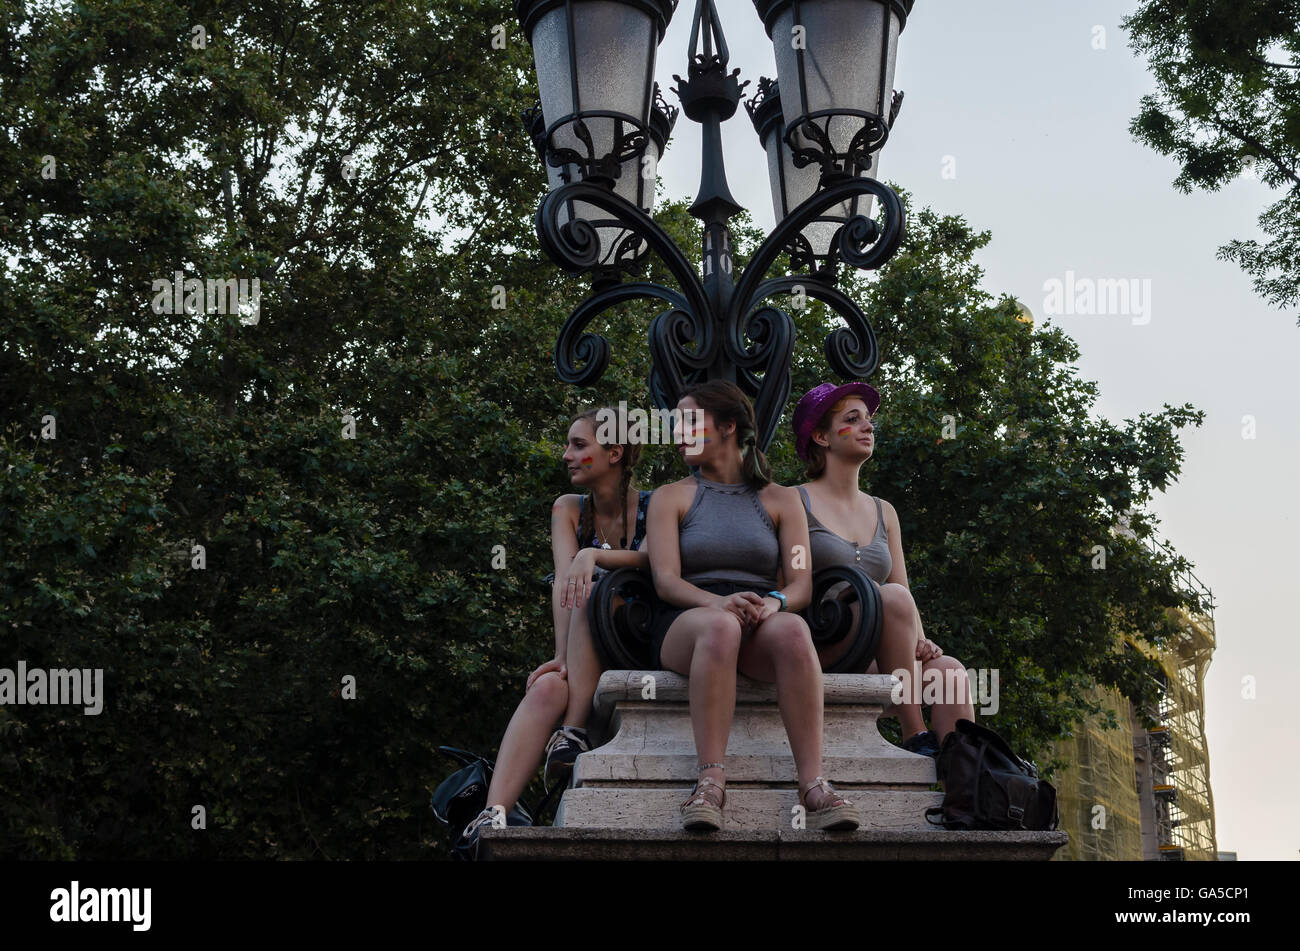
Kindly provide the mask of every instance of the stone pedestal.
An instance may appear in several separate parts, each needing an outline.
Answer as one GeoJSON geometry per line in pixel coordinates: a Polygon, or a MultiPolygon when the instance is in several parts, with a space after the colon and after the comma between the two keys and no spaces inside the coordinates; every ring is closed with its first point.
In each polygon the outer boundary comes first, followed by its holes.
{"type": "Polygon", "coordinates": [[[859,807],[864,822],[856,833],[806,831],[799,820],[796,770],[776,700],[776,686],[738,677],[736,709],[726,755],[727,796],[721,833],[688,833],[681,831],[678,806],[688,796],[697,775],[687,679],[671,672],[616,670],[602,674],[589,730],[597,747],[577,758],[572,785],[564,793],[552,828],[485,830],[480,841],[481,858],[609,858],[849,859],[952,858],[1046,859],[1067,840],[1064,832],[951,832],[926,823],[924,810],[942,803],[932,758],[907,752],[882,739],[876,721],[890,701],[893,676],[825,674],[823,775],[859,807]]]}
{"type": "MultiPolygon", "coordinates": [[[[695,780],[697,761],[689,711],[689,685],[685,677],[665,671],[607,671],[601,678],[595,699],[594,740],[604,744],[577,759],[572,787],[563,794],[555,822],[555,827],[679,830],[678,804],[687,797],[695,780]]],[[[926,829],[924,809],[941,802],[943,794],[930,791],[936,779],[933,759],[897,748],[880,737],[876,721],[888,702],[894,679],[889,675],[825,675],[823,774],[862,809],[865,829],[926,829]]],[[[775,685],[739,678],[736,709],[726,756],[727,801],[724,811],[725,830],[793,830],[798,799],[795,766],[777,705],[775,685]]]]}

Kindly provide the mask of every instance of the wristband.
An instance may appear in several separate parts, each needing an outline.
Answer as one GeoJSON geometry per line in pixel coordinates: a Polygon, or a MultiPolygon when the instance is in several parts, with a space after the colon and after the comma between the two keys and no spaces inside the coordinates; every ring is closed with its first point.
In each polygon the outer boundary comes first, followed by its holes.
{"type": "Polygon", "coordinates": [[[776,598],[780,603],[779,611],[787,611],[787,597],[779,591],[768,591],[768,596],[776,598]]]}

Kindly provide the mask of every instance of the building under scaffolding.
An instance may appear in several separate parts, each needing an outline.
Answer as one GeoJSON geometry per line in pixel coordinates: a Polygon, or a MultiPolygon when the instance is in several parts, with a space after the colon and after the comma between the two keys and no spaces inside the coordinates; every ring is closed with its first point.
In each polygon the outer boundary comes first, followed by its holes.
{"type": "Polygon", "coordinates": [[[1204,713],[1204,679],[1215,645],[1212,594],[1189,570],[1179,579],[1211,606],[1208,615],[1193,615],[1181,610],[1174,613],[1181,633],[1161,650],[1155,651],[1135,636],[1127,641],[1161,663],[1160,701],[1154,710],[1147,711],[1158,725],[1146,730],[1132,704],[1118,692],[1097,690],[1093,695],[1117,715],[1118,728],[1106,729],[1100,718],[1077,727],[1073,736],[1056,744],[1056,755],[1071,765],[1055,775],[1062,828],[1070,834],[1069,843],[1055,857],[1064,860],[1213,860],[1218,858],[1204,713]]]}

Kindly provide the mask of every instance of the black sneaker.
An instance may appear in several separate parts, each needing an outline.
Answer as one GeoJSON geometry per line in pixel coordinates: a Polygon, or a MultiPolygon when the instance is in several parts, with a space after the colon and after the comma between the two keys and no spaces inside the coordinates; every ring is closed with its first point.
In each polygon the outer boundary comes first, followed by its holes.
{"type": "Polygon", "coordinates": [[[591,749],[586,729],[564,726],[553,734],[546,747],[546,758],[543,779],[545,789],[549,793],[553,785],[562,781],[567,783],[577,756],[591,749]]]}
{"type": "Polygon", "coordinates": [[[931,731],[924,730],[904,741],[900,746],[904,749],[913,753],[935,757],[939,755],[940,749],[935,736],[931,731]]]}

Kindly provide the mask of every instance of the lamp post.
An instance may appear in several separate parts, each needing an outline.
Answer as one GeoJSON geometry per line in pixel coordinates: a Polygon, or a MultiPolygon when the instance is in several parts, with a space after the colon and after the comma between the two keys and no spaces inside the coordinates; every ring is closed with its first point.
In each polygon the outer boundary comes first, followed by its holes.
{"type": "Polygon", "coordinates": [[[761,80],[756,96],[746,104],[767,155],[777,224],[738,275],[733,265],[729,219],[742,210],[728,189],[721,145],[721,123],[736,113],[745,85],[729,67],[729,53],[713,0],[696,0],[685,75],[674,90],[687,117],[702,126],[702,180],[690,213],[702,222],[703,257],[698,270],[651,217],[655,168],[677,114],[665,104],[652,80],[657,49],[677,5],[676,0],[516,0],[516,12],[534,49],[541,105],[524,116],[551,184],[535,218],[541,245],[551,260],[569,273],[591,275],[593,293],[572,312],[556,340],[555,363],[561,380],[584,387],[598,381],[608,365],[609,342],[586,328],[601,313],[628,300],[651,299],[667,306],[650,324],[651,396],[658,408],[671,409],[691,382],[720,378],[736,382],[755,402],[759,447],[768,449],[789,396],[795,322],[770,300],[800,290],[830,307],[846,321],[823,341],[830,366],[843,379],[866,379],[879,363],[874,331],[858,304],[835,287],[839,265],[877,269],[897,251],[905,226],[898,196],[875,179],[879,155],[902,100],[892,87],[897,41],[915,0],[754,0],[776,51],[778,80],[761,80]],[[652,252],[671,273],[675,288],[634,279],[652,252]],[[789,255],[791,274],[767,277],[782,253],[789,255]]]}

